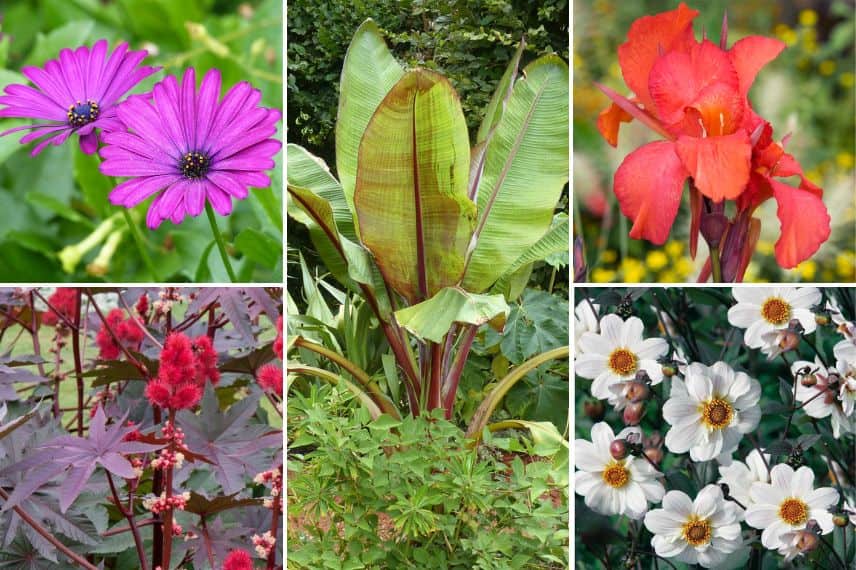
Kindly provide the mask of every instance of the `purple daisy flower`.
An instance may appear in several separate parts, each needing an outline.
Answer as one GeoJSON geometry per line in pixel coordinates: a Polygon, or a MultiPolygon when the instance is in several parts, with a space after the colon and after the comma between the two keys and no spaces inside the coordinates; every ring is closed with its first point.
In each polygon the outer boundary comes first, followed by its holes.
{"type": "Polygon", "coordinates": [[[0,117],[29,118],[46,122],[18,127],[2,132],[0,136],[23,130],[32,130],[20,139],[22,145],[44,137],[32,150],[31,155],[35,156],[49,144],[60,145],[73,133],[78,133],[81,150],[87,154],[94,154],[98,146],[97,129],[107,130],[123,127],[116,119],[116,102],[142,80],[160,69],[147,66],[137,67],[148,54],[145,50],[128,52],[128,43],[120,43],[107,58],[108,42],[102,39],[96,42],[91,49],[85,45],[73,50],[67,48],[60,51],[59,59],[47,61],[43,68],[24,67],[21,71],[38,89],[26,85],[12,84],[5,88],[6,95],[0,96],[0,105],[6,105],[0,112],[0,117]]]}
{"type": "Polygon", "coordinates": [[[206,198],[219,215],[228,215],[232,210],[232,198],[242,200],[248,196],[248,186],[266,188],[272,183],[264,171],[275,167],[273,156],[281,149],[281,142],[270,137],[276,134],[280,111],[257,106],[262,94],[246,82],[237,83],[218,103],[222,78],[216,68],[206,72],[197,94],[194,68],[187,68],[180,84],[170,75],[153,87],[152,97],[131,96],[118,107],[118,116],[131,132],[111,132],[104,135],[105,146],[99,151],[103,160],[100,169],[103,174],[133,178],[118,185],[110,194],[109,199],[115,205],[133,207],[152,195],[157,194],[148,210],[147,225],[154,230],[167,218],[177,225],[188,215],[196,217],[204,210],[206,198]]]}

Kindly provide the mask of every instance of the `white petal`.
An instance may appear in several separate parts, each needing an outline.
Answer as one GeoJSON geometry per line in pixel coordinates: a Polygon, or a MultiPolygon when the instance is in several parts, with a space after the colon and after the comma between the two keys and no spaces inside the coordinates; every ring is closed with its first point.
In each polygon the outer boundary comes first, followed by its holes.
{"type": "Polygon", "coordinates": [[[779,487],[783,489],[790,489],[791,479],[793,478],[794,472],[792,468],[785,464],[778,464],[771,469],[771,482],[774,487],[779,487]]]}
{"type": "Polygon", "coordinates": [[[763,338],[762,338],[764,334],[784,327],[777,327],[764,320],[758,320],[749,327],[744,334],[744,341],[747,346],[751,348],[760,348],[765,345],[763,338]]]}
{"type": "Polygon", "coordinates": [[[591,386],[591,392],[594,397],[601,399],[613,399],[614,395],[610,391],[610,386],[615,383],[620,381],[622,379],[607,368],[595,378],[591,386]]]}
{"type": "Polygon", "coordinates": [[[621,346],[621,332],[624,321],[618,316],[614,314],[608,314],[603,317],[600,322],[600,327],[601,335],[605,337],[610,344],[615,347],[621,346]]]}
{"type": "Polygon", "coordinates": [[[784,300],[796,308],[807,309],[820,304],[822,296],[820,290],[814,287],[804,287],[800,288],[784,288],[782,296],[784,300]]]}
{"type": "Polygon", "coordinates": [[[661,535],[655,535],[652,539],[652,545],[659,556],[666,558],[672,558],[680,556],[689,547],[687,543],[681,540],[672,541],[661,535]]]}
{"type": "Polygon", "coordinates": [[[764,529],[762,536],[762,544],[769,549],[776,549],[780,544],[780,536],[785,532],[789,530],[789,527],[781,520],[777,519],[764,529]]]}
{"type": "Polygon", "coordinates": [[[588,472],[582,471],[577,471],[575,474],[575,483],[574,488],[576,493],[585,496],[591,493],[594,488],[599,484],[603,484],[602,479],[598,476],[588,472]]]}
{"type": "Polygon", "coordinates": [[[593,425],[591,431],[592,444],[598,449],[608,449],[615,437],[612,428],[605,422],[599,422],[593,425]]]}
{"type": "Polygon", "coordinates": [[[644,359],[639,362],[639,370],[645,370],[649,377],[652,385],[656,385],[662,382],[663,377],[662,370],[662,365],[655,360],[651,359],[644,359]]]}
{"type": "Polygon", "coordinates": [[[767,298],[773,296],[773,289],[768,287],[734,287],[732,290],[732,295],[738,303],[745,303],[758,305],[760,307],[767,298]]]}
{"type": "Polygon", "coordinates": [[[662,503],[663,508],[679,516],[685,520],[689,518],[693,512],[693,504],[689,497],[684,492],[673,490],[665,494],[662,503]]]}
{"type": "Polygon", "coordinates": [[[692,425],[685,428],[679,429],[671,426],[665,437],[665,444],[669,450],[674,453],[686,453],[695,444],[699,436],[699,430],[702,426],[692,425]]]}
{"type": "Polygon", "coordinates": [[[740,433],[749,433],[754,431],[757,427],[761,418],[761,409],[756,404],[756,406],[741,410],[736,413],[735,417],[732,421],[732,426],[740,433]]]}
{"type": "Polygon", "coordinates": [[[577,439],[574,443],[575,464],[578,469],[589,472],[599,472],[604,470],[605,465],[603,461],[603,456],[591,442],[581,439],[577,439]]]}
{"type": "Polygon", "coordinates": [[[745,513],[744,518],[747,524],[755,528],[761,529],[766,528],[778,520],[778,506],[754,504],[750,506],[745,513]]]}
{"type": "Polygon", "coordinates": [[[668,354],[668,344],[663,338],[650,338],[637,343],[629,348],[636,354],[639,359],[656,359],[668,354]]]}
{"type": "Polygon", "coordinates": [[[814,313],[806,309],[793,309],[791,317],[793,319],[797,319],[804,328],[804,334],[812,334],[816,329],[816,322],[814,313]]]}
{"type": "Polygon", "coordinates": [[[586,332],[580,337],[579,342],[581,352],[580,356],[583,354],[593,354],[600,355],[607,359],[610,354],[618,347],[613,345],[604,337],[599,334],[591,332],[586,332]]]}
{"type": "Polygon", "coordinates": [[[665,493],[665,488],[659,480],[653,479],[645,479],[638,482],[644,493],[647,501],[654,503],[660,503],[665,493]]]}
{"type": "Polygon", "coordinates": [[[664,535],[669,536],[680,535],[683,525],[687,519],[667,509],[655,509],[650,511],[645,515],[644,524],[652,534],[664,535]]]}
{"type": "Polygon", "coordinates": [[[799,497],[804,497],[812,492],[814,481],[814,474],[810,467],[804,466],[798,468],[791,479],[789,488],[792,496],[799,497]]]}
{"type": "Polygon", "coordinates": [[[648,509],[648,505],[642,488],[636,482],[631,482],[626,488],[625,497],[628,510],[640,516],[634,517],[635,518],[641,518],[642,513],[645,513],[648,509]]]}
{"type": "Polygon", "coordinates": [[[718,507],[724,500],[722,492],[719,486],[715,485],[706,485],[698,494],[695,498],[693,512],[702,518],[710,518],[714,514],[718,507]]]}
{"type": "Polygon", "coordinates": [[[822,531],[822,534],[827,534],[833,531],[835,527],[833,520],[832,514],[824,510],[817,510],[811,509],[809,515],[810,517],[816,520],[822,531]]]}
{"type": "Polygon", "coordinates": [[[823,487],[812,491],[805,496],[804,494],[806,502],[811,509],[818,509],[825,510],[838,502],[839,495],[836,489],[828,487],[823,487]]]}
{"type": "Polygon", "coordinates": [[[730,308],[727,313],[728,321],[732,326],[740,328],[747,328],[756,321],[762,318],[759,305],[739,303],[730,308]]]}
{"type": "Polygon", "coordinates": [[[777,508],[782,501],[789,493],[789,487],[784,487],[776,486],[766,483],[757,482],[750,485],[749,494],[753,502],[759,505],[773,506],[777,508]]]}
{"type": "Polygon", "coordinates": [[[707,400],[711,397],[712,385],[710,378],[706,374],[705,375],[692,373],[687,375],[686,384],[687,391],[691,399],[696,402],[702,402],[707,400]]]}
{"type": "Polygon", "coordinates": [[[608,370],[608,364],[607,357],[597,354],[582,354],[575,359],[574,364],[574,370],[575,374],[588,379],[594,379],[604,372],[608,370]]]}

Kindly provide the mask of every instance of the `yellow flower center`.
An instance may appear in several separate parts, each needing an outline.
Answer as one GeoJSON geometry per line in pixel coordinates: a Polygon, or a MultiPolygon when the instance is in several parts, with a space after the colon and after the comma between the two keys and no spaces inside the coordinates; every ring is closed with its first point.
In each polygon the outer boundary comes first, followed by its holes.
{"type": "Polygon", "coordinates": [[[712,429],[722,429],[730,425],[733,415],[733,409],[730,403],[722,399],[715,397],[702,403],[699,407],[699,411],[701,415],[701,420],[703,424],[712,429]]]}
{"type": "Polygon", "coordinates": [[[774,325],[782,325],[789,321],[791,314],[791,306],[781,298],[777,297],[771,297],[766,300],[762,306],[761,313],[764,319],[768,322],[774,325]]]}
{"type": "Polygon", "coordinates": [[[630,472],[622,465],[624,464],[614,461],[607,465],[602,474],[603,481],[608,485],[614,488],[620,488],[626,485],[630,479],[630,472]]]}
{"type": "Polygon", "coordinates": [[[613,351],[610,355],[608,365],[612,371],[621,376],[626,376],[635,373],[637,369],[638,360],[635,354],[624,348],[620,348],[613,351]]]}
{"type": "Polygon", "coordinates": [[[808,520],[808,506],[801,500],[793,497],[785,499],[780,505],[779,510],[779,516],[783,521],[792,526],[802,525],[808,520]]]}
{"type": "Polygon", "coordinates": [[[699,519],[696,515],[692,515],[690,519],[682,526],[682,536],[687,543],[695,547],[705,545],[711,541],[712,533],[712,528],[709,519],[699,519]]]}

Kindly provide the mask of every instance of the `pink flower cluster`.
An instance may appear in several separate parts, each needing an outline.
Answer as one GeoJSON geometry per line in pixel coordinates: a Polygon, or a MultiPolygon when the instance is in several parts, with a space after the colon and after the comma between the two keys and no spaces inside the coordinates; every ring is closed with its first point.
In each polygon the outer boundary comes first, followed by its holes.
{"type": "Polygon", "coordinates": [[[179,410],[194,407],[201,399],[206,379],[215,385],[219,382],[220,374],[216,366],[217,358],[211,339],[206,336],[198,337],[192,341],[182,333],[173,333],[167,338],[161,354],[160,366],[157,378],[149,382],[145,394],[153,405],[179,410]]]}
{"type": "MultiPolygon", "coordinates": [[[[256,373],[256,380],[262,389],[273,392],[281,398],[283,397],[283,371],[281,366],[274,363],[268,363],[260,368],[256,373]]],[[[283,358],[283,320],[281,316],[277,320],[276,326],[278,334],[273,344],[273,348],[274,352],[281,361],[283,358]]]]}
{"type": "Polygon", "coordinates": [[[61,322],[61,319],[57,312],[67,320],[71,320],[73,314],[77,307],[77,301],[78,291],[74,288],[57,288],[55,292],[47,299],[50,307],[42,316],[42,324],[50,326],[54,326],[61,322]]]}
{"type": "Polygon", "coordinates": [[[223,565],[223,570],[253,570],[253,563],[249,554],[243,550],[232,550],[225,559],[223,565]]]}

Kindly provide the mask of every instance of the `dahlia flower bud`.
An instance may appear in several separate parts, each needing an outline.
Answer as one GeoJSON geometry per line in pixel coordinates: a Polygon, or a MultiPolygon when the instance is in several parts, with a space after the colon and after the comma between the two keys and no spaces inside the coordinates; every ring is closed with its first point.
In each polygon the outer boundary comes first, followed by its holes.
{"type": "Polygon", "coordinates": [[[604,418],[605,412],[605,405],[599,400],[587,400],[584,404],[584,411],[587,417],[591,418],[595,422],[599,422],[604,418]]]}
{"type": "Polygon", "coordinates": [[[623,419],[625,424],[633,426],[634,425],[638,425],[645,413],[644,402],[634,402],[636,403],[631,403],[623,410],[623,419]]]}
{"type": "Polygon", "coordinates": [[[609,450],[611,455],[615,460],[619,461],[627,457],[628,453],[627,442],[623,439],[617,439],[612,441],[610,445],[609,450]]]}

